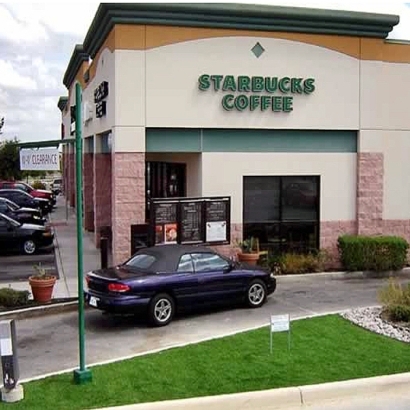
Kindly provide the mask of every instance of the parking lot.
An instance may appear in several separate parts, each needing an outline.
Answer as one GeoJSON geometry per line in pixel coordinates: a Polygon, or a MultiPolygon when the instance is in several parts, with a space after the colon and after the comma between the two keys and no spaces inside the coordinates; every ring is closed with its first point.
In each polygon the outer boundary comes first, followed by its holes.
{"type": "Polygon", "coordinates": [[[34,266],[39,264],[49,272],[51,272],[58,277],[58,273],[56,267],[56,263],[54,249],[50,247],[50,249],[40,251],[34,255],[26,255],[16,254],[0,255],[0,283],[22,281],[26,281],[28,277],[34,274],[35,272],[34,266]]]}

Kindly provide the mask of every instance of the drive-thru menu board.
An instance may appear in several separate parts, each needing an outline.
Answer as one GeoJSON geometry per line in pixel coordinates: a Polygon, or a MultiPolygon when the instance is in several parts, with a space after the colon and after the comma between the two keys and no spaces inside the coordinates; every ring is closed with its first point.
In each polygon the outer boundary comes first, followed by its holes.
{"type": "Polygon", "coordinates": [[[206,197],[204,198],[186,198],[152,199],[150,204],[151,214],[150,222],[152,234],[155,239],[155,244],[166,244],[170,243],[191,244],[230,244],[230,197],[206,197]]]}

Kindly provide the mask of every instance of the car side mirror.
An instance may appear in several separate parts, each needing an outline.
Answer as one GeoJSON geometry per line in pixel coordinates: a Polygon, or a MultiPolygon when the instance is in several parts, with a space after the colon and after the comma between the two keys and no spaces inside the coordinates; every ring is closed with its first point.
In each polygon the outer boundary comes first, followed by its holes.
{"type": "Polygon", "coordinates": [[[223,269],[224,273],[228,273],[232,271],[234,269],[235,265],[233,262],[229,262],[229,264],[223,269]]]}

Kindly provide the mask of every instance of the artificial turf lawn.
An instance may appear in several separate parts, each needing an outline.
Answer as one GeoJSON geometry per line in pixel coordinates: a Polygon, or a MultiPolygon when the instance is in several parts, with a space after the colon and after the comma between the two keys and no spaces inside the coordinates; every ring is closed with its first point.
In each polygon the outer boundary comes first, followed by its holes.
{"type": "Polygon", "coordinates": [[[25,400],[11,405],[0,403],[0,408],[13,407],[13,409],[45,410],[90,409],[143,402],[240,392],[327,382],[397,373],[410,371],[410,345],[364,330],[336,315],[331,315],[291,322],[291,351],[287,347],[287,333],[274,333],[274,350],[272,356],[269,351],[269,327],[224,338],[157,353],[107,365],[92,368],[93,382],[83,385],[74,385],[72,373],[66,374],[24,384],[25,400]]]}

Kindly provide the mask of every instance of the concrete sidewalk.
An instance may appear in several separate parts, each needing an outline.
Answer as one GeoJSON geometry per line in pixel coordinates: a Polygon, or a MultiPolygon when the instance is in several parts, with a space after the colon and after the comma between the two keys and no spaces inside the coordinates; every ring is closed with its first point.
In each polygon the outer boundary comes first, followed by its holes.
{"type": "MultiPolygon", "coordinates": [[[[70,298],[78,296],[77,265],[77,241],[76,218],[75,209],[69,207],[66,210],[66,204],[64,196],[58,195],[56,207],[50,215],[50,222],[53,227],[55,235],[55,256],[59,277],[56,283],[53,294],[53,298],[70,298]]],[[[84,273],[90,270],[100,267],[100,251],[95,246],[93,233],[83,231],[83,257],[84,273]]],[[[3,287],[9,287],[19,290],[26,290],[30,291],[30,287],[28,281],[18,281],[2,284],[3,287]]]]}

